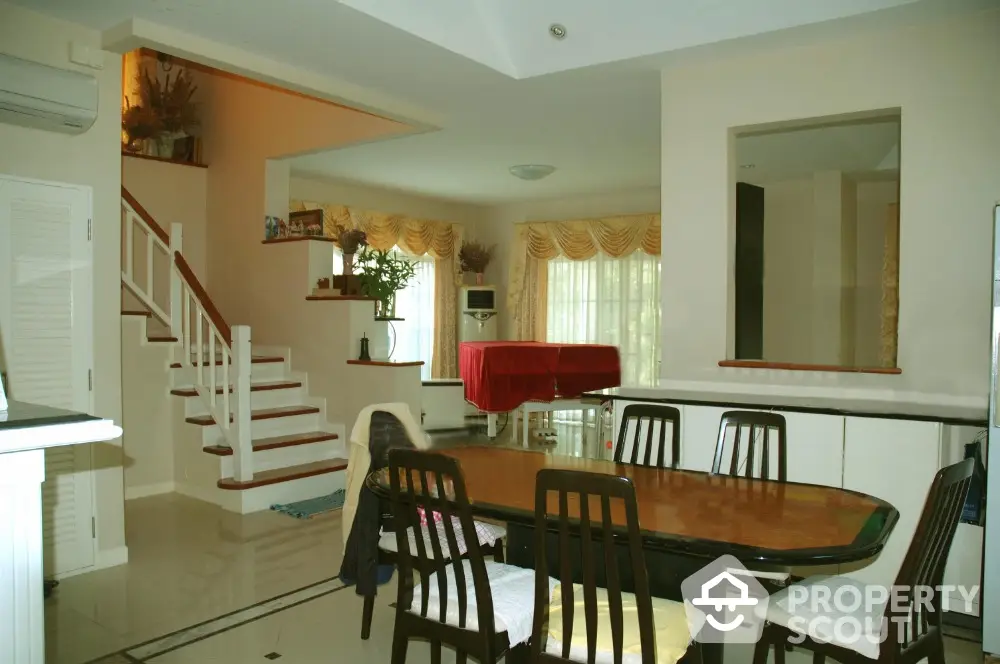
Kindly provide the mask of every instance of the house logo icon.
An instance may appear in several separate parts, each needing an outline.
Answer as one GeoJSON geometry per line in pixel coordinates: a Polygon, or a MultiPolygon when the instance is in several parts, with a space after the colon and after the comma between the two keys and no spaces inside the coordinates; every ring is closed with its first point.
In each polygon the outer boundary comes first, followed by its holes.
{"type": "Polygon", "coordinates": [[[713,561],[683,581],[681,585],[689,628],[694,639],[703,643],[754,643],[759,640],[763,626],[762,616],[766,613],[769,596],[762,584],[733,556],[725,555],[713,561]]]}

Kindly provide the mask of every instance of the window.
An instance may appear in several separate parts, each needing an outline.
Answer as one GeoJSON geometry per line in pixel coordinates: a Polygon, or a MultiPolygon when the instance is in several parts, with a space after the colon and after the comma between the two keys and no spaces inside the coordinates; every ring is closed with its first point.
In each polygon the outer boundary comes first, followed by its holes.
{"type": "Polygon", "coordinates": [[[579,343],[600,343],[618,346],[621,359],[623,385],[653,387],[658,383],[660,351],[660,258],[637,251],[627,257],[613,258],[600,253],[586,261],[574,261],[561,257],[548,261],[547,341],[552,342],[579,343]]]}
{"type": "MultiPolygon", "coordinates": [[[[390,335],[391,359],[402,361],[424,361],[421,371],[421,379],[431,378],[431,366],[434,343],[435,276],[435,260],[429,256],[416,256],[404,255],[407,259],[416,262],[416,276],[407,287],[397,293],[396,306],[396,316],[405,320],[391,322],[390,335]],[[395,334],[395,344],[392,348],[393,330],[395,334]]],[[[333,274],[342,274],[343,270],[342,254],[339,249],[334,249],[333,274]]],[[[393,252],[403,255],[397,248],[393,252]]]]}

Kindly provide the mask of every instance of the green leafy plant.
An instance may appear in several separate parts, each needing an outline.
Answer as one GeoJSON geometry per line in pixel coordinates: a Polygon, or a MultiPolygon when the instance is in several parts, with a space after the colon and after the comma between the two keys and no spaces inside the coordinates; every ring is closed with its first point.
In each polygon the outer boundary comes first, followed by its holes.
{"type": "Polygon", "coordinates": [[[376,299],[386,304],[391,304],[396,292],[406,287],[416,275],[416,264],[390,251],[378,250],[367,245],[361,252],[357,254],[356,265],[361,271],[358,275],[362,294],[376,299]]]}

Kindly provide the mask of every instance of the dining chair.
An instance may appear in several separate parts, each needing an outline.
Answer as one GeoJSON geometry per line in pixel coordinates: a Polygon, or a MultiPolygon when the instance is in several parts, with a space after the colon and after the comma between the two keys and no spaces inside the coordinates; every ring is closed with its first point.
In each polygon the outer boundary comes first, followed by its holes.
{"type": "MultiPolygon", "coordinates": [[[[390,452],[395,449],[415,449],[403,422],[393,413],[377,410],[372,413],[369,434],[369,447],[372,457],[370,471],[388,467],[390,452]]],[[[395,532],[395,522],[388,501],[381,499],[379,511],[379,536],[377,541],[376,566],[398,566],[398,550],[395,532]]],[[[503,526],[475,520],[473,532],[477,533],[479,545],[498,562],[504,562],[503,540],[506,536],[506,530],[503,526]]],[[[364,596],[362,616],[361,639],[369,640],[376,595],[368,594],[364,596]]],[[[465,554],[465,544],[463,539],[461,555],[465,554]]],[[[424,529],[425,541],[430,532],[424,529]]]]}
{"type": "Polygon", "coordinates": [[[680,457],[680,410],[674,407],[656,404],[630,404],[623,409],[622,420],[614,452],[614,462],[664,468],[677,468],[680,457]],[[669,423],[671,430],[671,436],[669,450],[666,441],[666,430],[669,423]],[[645,437],[643,433],[643,424],[645,424],[645,437]],[[632,433],[629,437],[630,424],[632,433]],[[641,444],[644,437],[645,445],[641,444]],[[627,452],[626,445],[630,442],[627,452]]]}
{"type": "Polygon", "coordinates": [[[736,410],[722,413],[711,474],[746,477],[752,479],[775,479],[781,482],[787,481],[786,421],[782,415],[771,412],[736,410]],[[773,430],[776,440],[776,467],[772,468],[772,448],[770,435],[773,430]],[[727,445],[728,431],[735,428],[731,446],[727,445]],[[744,442],[742,432],[748,433],[744,442]]]}
{"type": "Polygon", "coordinates": [[[534,620],[530,645],[532,663],[615,661],[624,664],[673,664],[689,653],[688,661],[701,662],[701,652],[697,644],[694,648],[683,603],[651,597],[640,531],[635,490],[630,479],[611,475],[545,468],[537,473],[535,500],[535,573],[534,620]],[[550,539],[555,538],[555,554],[552,564],[548,561],[550,539]],[[549,570],[558,567],[557,586],[553,586],[549,570]],[[618,554],[623,546],[615,540],[624,540],[624,558],[618,554]],[[582,584],[574,583],[576,574],[582,575],[582,584]],[[622,589],[631,581],[633,593],[622,589]],[[619,569],[620,559],[626,563],[619,569]]]}
{"type": "Polygon", "coordinates": [[[533,571],[483,559],[485,550],[476,537],[466,537],[476,530],[459,461],[449,456],[414,450],[392,449],[389,455],[390,504],[397,527],[395,533],[399,574],[391,664],[404,664],[409,640],[416,637],[430,640],[432,664],[440,664],[442,643],[456,648],[458,663],[463,664],[468,656],[484,664],[493,664],[509,650],[526,641],[530,635],[533,571]],[[416,532],[433,530],[438,536],[413,536],[416,532]],[[419,584],[414,585],[414,576],[419,576],[419,584]]]}
{"type": "Polygon", "coordinates": [[[864,601],[860,610],[848,611],[824,601],[823,613],[816,615],[820,596],[828,598],[847,595],[867,597],[866,584],[844,575],[807,578],[772,596],[767,606],[762,637],[755,647],[754,664],[765,664],[772,644],[779,653],[794,635],[803,638],[797,645],[813,652],[813,664],[822,664],[826,656],[847,664],[869,664],[874,661],[897,664],[913,664],[925,658],[932,664],[945,664],[940,589],[946,564],[974,469],[974,459],[967,459],[938,471],[930,488],[914,534],[886,603],[870,606],[864,601]],[[861,634],[854,629],[861,625],[861,634]]]}

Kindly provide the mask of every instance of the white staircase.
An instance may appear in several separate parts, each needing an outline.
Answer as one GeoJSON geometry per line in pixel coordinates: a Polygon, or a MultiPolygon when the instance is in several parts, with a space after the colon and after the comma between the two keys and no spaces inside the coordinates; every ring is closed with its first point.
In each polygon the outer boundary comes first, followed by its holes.
{"type": "Polygon", "coordinates": [[[175,490],[241,513],[266,509],[270,506],[325,495],[344,487],[345,461],[344,426],[327,422],[325,400],[309,397],[307,374],[291,372],[289,350],[277,348],[251,348],[249,327],[227,325],[180,253],[181,236],[179,224],[173,226],[169,237],[123,188],[122,213],[127,249],[122,274],[124,316],[138,316],[141,321],[139,344],[169,349],[166,371],[169,391],[163,398],[173,400],[172,434],[175,465],[175,490]],[[169,264],[168,274],[157,274],[151,266],[169,264]],[[169,292],[169,302],[157,303],[154,294],[169,292]],[[140,251],[134,251],[136,231],[140,232],[140,251]],[[136,273],[146,272],[144,279],[136,279],[136,273]],[[136,270],[136,261],[147,269],[136,270]],[[166,263],[155,254],[165,254],[166,263]]]}

